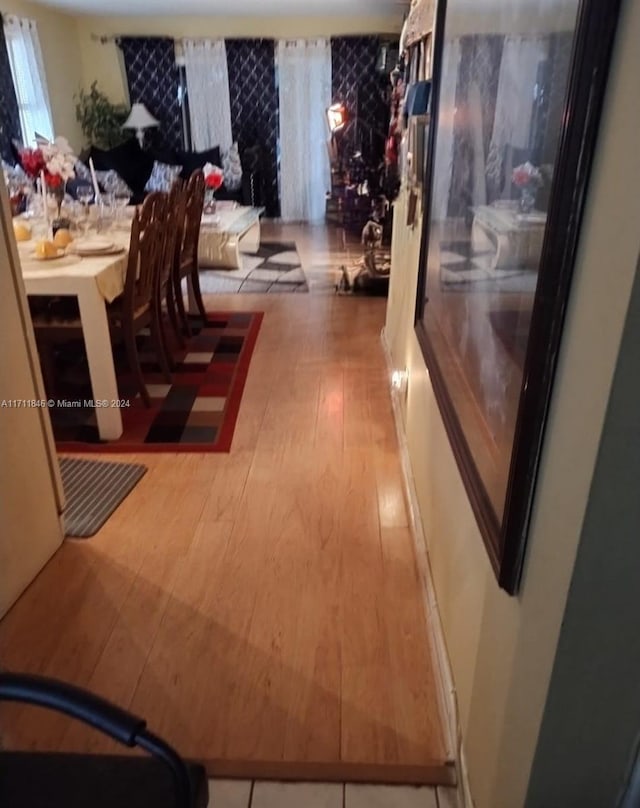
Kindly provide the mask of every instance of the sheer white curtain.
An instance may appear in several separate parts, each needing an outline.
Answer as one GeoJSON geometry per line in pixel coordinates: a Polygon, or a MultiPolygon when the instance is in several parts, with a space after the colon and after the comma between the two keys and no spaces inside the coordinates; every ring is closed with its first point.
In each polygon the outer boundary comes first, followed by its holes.
{"type": "Polygon", "coordinates": [[[437,138],[437,158],[435,169],[433,207],[433,218],[438,221],[446,220],[449,201],[453,168],[453,155],[454,129],[456,109],[456,95],[461,59],[460,39],[456,38],[445,44],[441,77],[437,138]]]}
{"type": "Polygon", "coordinates": [[[330,189],[330,170],[327,143],[329,136],[325,112],[331,103],[331,54],[329,41],[325,39],[311,40],[279,41],[278,46],[279,107],[280,112],[281,216],[284,221],[319,221],[324,217],[326,192],[330,189]]]}
{"type": "MultiPolygon", "coordinates": [[[[547,57],[548,49],[548,40],[542,37],[509,36],[505,38],[500,67],[494,122],[486,169],[487,178],[493,183],[494,187],[500,187],[503,180],[505,151],[506,146],[522,149],[528,149],[535,88],[539,63],[547,57]]],[[[506,187],[510,187],[510,167],[507,167],[506,187]]]]}
{"type": "Polygon", "coordinates": [[[202,151],[219,145],[222,151],[227,150],[232,146],[232,134],[227,60],[224,40],[187,40],[182,41],[188,95],[192,142],[195,150],[202,151]]]}
{"type": "Polygon", "coordinates": [[[36,133],[50,140],[54,140],[54,133],[48,91],[39,38],[35,21],[9,16],[5,16],[4,29],[12,76],[19,108],[20,120],[24,144],[33,147],[36,133]]]}

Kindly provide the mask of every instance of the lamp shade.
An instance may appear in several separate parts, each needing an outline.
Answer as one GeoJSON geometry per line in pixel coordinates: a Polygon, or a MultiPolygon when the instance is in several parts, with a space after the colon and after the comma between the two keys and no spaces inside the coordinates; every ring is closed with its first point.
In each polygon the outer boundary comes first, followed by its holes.
{"type": "Polygon", "coordinates": [[[327,116],[330,130],[332,133],[340,129],[345,125],[347,118],[347,114],[345,106],[341,103],[335,103],[330,106],[327,111],[327,116]]]}
{"type": "Polygon", "coordinates": [[[122,129],[129,129],[142,130],[153,127],[159,126],[159,121],[152,116],[143,103],[137,102],[132,105],[130,113],[127,119],[122,125],[122,129]]]}

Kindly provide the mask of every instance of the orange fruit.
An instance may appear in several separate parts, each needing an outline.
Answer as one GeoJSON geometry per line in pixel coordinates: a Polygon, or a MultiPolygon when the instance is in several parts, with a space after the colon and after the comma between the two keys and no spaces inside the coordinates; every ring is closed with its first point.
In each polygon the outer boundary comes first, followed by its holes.
{"type": "Polygon", "coordinates": [[[62,228],[56,231],[53,241],[56,246],[60,248],[65,248],[74,240],[69,230],[65,228],[62,228]]]}
{"type": "Polygon", "coordinates": [[[38,258],[50,258],[55,257],[58,253],[58,249],[55,244],[50,241],[41,241],[36,244],[35,249],[35,253],[38,258]]]}
{"type": "Polygon", "coordinates": [[[14,234],[17,242],[22,242],[27,241],[31,239],[31,230],[25,223],[13,221],[14,234]]]}

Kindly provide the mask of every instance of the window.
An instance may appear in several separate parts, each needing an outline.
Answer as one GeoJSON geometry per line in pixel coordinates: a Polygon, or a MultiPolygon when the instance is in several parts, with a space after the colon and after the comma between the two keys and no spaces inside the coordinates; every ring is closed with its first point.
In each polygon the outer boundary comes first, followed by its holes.
{"type": "Polygon", "coordinates": [[[9,59],[19,110],[23,142],[27,146],[33,146],[36,134],[43,136],[49,140],[53,140],[54,134],[42,55],[35,21],[8,16],[5,20],[4,27],[9,59]]]}
{"type": "Polygon", "coordinates": [[[519,580],[543,433],[579,231],[619,3],[601,4],[594,0],[551,0],[529,4],[522,0],[469,15],[465,0],[440,0],[434,57],[433,128],[430,134],[416,331],[428,366],[438,404],[490,558],[501,585],[513,594],[519,580]]]}

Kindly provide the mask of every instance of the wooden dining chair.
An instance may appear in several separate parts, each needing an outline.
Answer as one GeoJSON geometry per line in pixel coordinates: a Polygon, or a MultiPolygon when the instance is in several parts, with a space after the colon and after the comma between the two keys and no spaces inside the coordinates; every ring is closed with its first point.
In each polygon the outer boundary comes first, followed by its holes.
{"type": "Polygon", "coordinates": [[[183,230],[185,213],[186,193],[185,184],[178,178],[170,190],[167,201],[165,225],[165,238],[163,264],[158,281],[156,303],[162,329],[162,334],[168,349],[166,332],[163,327],[164,319],[161,315],[165,304],[174,338],[181,348],[185,344],[179,319],[174,284],[174,270],[182,248],[183,230]]]}
{"type": "Polygon", "coordinates": [[[198,251],[201,222],[204,205],[205,183],[203,171],[199,169],[192,173],[187,183],[185,195],[184,220],[181,247],[177,255],[174,267],[174,292],[179,316],[185,333],[190,336],[191,332],[182,294],[182,282],[186,277],[191,285],[194,299],[200,315],[205,323],[208,320],[202,297],[199,278],[198,251]]]}
{"type": "Polygon", "coordinates": [[[158,262],[152,290],[150,335],[154,350],[161,370],[168,384],[172,382],[171,371],[173,362],[164,324],[162,305],[166,295],[166,288],[169,283],[172,269],[168,252],[175,252],[175,244],[174,235],[171,230],[170,215],[171,195],[166,192],[153,192],[148,194],[140,208],[140,228],[141,234],[151,222],[159,223],[161,244],[159,246],[158,262]]]}
{"type": "MultiPolygon", "coordinates": [[[[129,366],[142,400],[147,407],[152,404],[142,373],[136,340],[136,336],[144,329],[152,329],[152,308],[154,291],[162,259],[163,237],[161,221],[147,212],[135,212],[132,224],[128,259],[123,294],[107,306],[107,312],[112,344],[123,341],[129,366]],[[140,225],[144,215],[145,226],[140,225]]],[[[38,343],[63,343],[83,338],[82,324],[79,316],[63,317],[52,315],[33,317],[33,324],[38,343]]]]}

